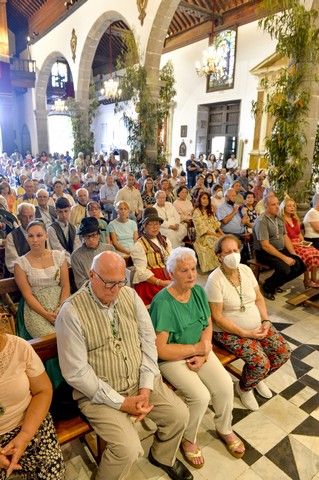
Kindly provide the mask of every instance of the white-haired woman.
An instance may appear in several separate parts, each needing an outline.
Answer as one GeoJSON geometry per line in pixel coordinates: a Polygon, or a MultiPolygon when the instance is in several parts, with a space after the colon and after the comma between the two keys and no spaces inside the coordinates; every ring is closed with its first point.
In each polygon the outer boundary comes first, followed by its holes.
{"type": "Polygon", "coordinates": [[[204,464],[204,459],[197,441],[198,429],[211,399],[215,413],[215,422],[217,433],[231,454],[237,458],[243,457],[245,449],[243,443],[232,431],[233,385],[230,377],[212,350],[212,325],[207,297],[202,287],[196,284],[196,257],[193,250],[183,247],[175,248],[167,260],[166,267],[172,278],[172,282],[155,296],[151,305],[150,313],[157,336],[156,342],[160,361],[159,365],[163,376],[182,393],[189,408],[190,418],[181,443],[181,451],[186,461],[195,468],[201,468],[204,464]]]}
{"type": "Polygon", "coordinates": [[[158,190],[155,195],[156,203],[154,206],[156,209],[160,218],[162,218],[163,222],[160,229],[161,234],[168,238],[171,243],[173,248],[182,245],[183,240],[187,233],[187,229],[185,224],[181,223],[181,219],[179,214],[174,206],[170,202],[166,201],[166,192],[162,190],[158,190]]]}

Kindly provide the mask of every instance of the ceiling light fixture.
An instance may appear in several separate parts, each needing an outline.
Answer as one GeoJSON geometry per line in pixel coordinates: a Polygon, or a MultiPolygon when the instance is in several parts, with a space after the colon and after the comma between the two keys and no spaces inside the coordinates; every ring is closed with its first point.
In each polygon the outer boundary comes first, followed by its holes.
{"type": "Polygon", "coordinates": [[[103,96],[107,99],[113,99],[115,100],[121,97],[122,92],[119,86],[119,81],[117,78],[113,78],[113,68],[112,64],[113,60],[112,43],[112,34],[111,23],[109,29],[109,74],[110,78],[103,83],[103,87],[100,92],[102,96],[103,96]]]}
{"type": "Polygon", "coordinates": [[[60,114],[68,112],[68,108],[64,100],[60,98],[56,100],[55,100],[53,105],[52,106],[51,110],[52,112],[60,114]]]}

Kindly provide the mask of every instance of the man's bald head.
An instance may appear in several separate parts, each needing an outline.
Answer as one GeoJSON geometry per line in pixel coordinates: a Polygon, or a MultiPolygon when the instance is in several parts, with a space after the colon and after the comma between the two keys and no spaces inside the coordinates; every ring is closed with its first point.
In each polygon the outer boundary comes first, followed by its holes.
{"type": "Polygon", "coordinates": [[[100,274],[104,278],[111,277],[113,272],[113,271],[124,270],[125,272],[126,265],[124,259],[118,254],[114,252],[110,251],[105,251],[95,256],[93,260],[91,269],[95,271],[100,274]]]}
{"type": "Polygon", "coordinates": [[[126,266],[125,262],[121,256],[114,252],[107,251],[101,253],[95,257],[94,257],[91,269],[89,275],[91,286],[94,293],[101,303],[108,306],[117,299],[121,288],[126,283],[125,270],[126,266]]]}

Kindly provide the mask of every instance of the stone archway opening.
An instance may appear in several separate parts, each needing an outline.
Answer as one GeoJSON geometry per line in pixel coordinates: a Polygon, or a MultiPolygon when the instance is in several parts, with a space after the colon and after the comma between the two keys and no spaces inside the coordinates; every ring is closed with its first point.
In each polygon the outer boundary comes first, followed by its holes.
{"type": "MultiPolygon", "coordinates": [[[[52,141],[50,146],[49,136],[48,113],[55,101],[70,96],[74,96],[72,76],[71,70],[65,57],[59,51],[54,51],[49,54],[45,60],[38,75],[35,89],[36,95],[35,101],[36,105],[35,113],[38,139],[38,152],[44,151],[48,152],[53,148],[55,152],[60,148],[54,148],[52,141]],[[62,65],[67,66],[67,78],[65,78],[64,69],[59,75],[59,71],[55,72],[52,71],[53,66],[57,63],[57,59],[62,65]]],[[[51,135],[51,138],[56,135],[51,135]]]]}
{"type": "Polygon", "coordinates": [[[111,80],[118,82],[122,72],[117,70],[117,61],[122,55],[126,48],[125,37],[128,33],[134,35],[128,23],[119,12],[106,12],[95,21],[86,39],[80,60],[76,96],[79,107],[85,112],[89,110],[88,105],[90,101],[89,92],[93,93],[90,85],[94,84],[95,90],[99,103],[94,120],[87,118],[87,133],[91,129],[94,133],[94,150],[105,153],[113,153],[117,151],[127,150],[127,132],[121,123],[123,113],[115,110],[115,98],[107,95],[107,82],[111,80]]]}
{"type": "Polygon", "coordinates": [[[92,77],[92,67],[97,49],[103,36],[111,24],[121,21],[122,22],[130,27],[128,21],[119,13],[115,11],[108,11],[101,15],[94,23],[88,34],[84,44],[79,65],[78,80],[76,91],[76,98],[83,107],[88,104],[88,96],[89,88],[92,77]]]}

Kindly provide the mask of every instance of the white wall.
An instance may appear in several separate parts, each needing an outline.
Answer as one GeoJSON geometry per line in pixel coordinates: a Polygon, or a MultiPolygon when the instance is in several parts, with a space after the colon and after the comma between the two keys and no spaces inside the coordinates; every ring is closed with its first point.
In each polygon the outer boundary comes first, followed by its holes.
{"type": "Polygon", "coordinates": [[[257,98],[257,79],[248,71],[275,51],[275,42],[271,41],[270,37],[262,32],[258,27],[256,21],[238,28],[237,48],[234,89],[206,93],[206,78],[199,78],[195,70],[195,61],[200,60],[202,56],[202,52],[208,45],[207,39],[163,55],[161,61],[161,66],[171,59],[173,63],[177,94],[175,98],[176,104],[173,120],[172,145],[172,159],[178,156],[179,146],[181,142],[180,131],[180,125],[188,125],[188,137],[184,140],[187,146],[187,158],[195,152],[197,109],[199,105],[235,100],[241,100],[241,109],[239,131],[239,140],[248,140],[244,147],[243,160],[243,166],[247,166],[248,160],[248,154],[252,148],[254,125],[254,119],[251,114],[251,102],[257,98]]]}
{"type": "Polygon", "coordinates": [[[72,157],[73,153],[73,137],[71,119],[69,115],[56,114],[58,115],[48,115],[49,149],[50,153],[56,152],[61,153],[67,151],[71,152],[70,153],[72,157]]]}
{"type": "MultiPolygon", "coordinates": [[[[114,112],[114,104],[110,104],[108,105],[100,105],[92,125],[92,130],[94,131],[95,139],[95,151],[98,152],[102,151],[108,153],[115,148],[124,149],[129,151],[129,148],[127,144],[127,130],[124,124],[123,115],[123,111],[114,112]]],[[[127,109],[132,113],[129,113],[133,115],[132,111],[128,105],[127,109]]]]}

